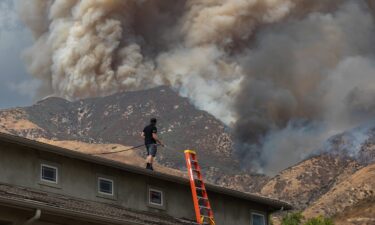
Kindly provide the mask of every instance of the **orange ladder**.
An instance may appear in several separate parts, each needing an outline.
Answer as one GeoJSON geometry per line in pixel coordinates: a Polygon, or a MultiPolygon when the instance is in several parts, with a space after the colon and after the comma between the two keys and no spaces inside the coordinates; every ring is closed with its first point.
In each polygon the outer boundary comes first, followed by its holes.
{"type": "Polygon", "coordinates": [[[196,152],[191,150],[185,150],[185,157],[189,176],[193,199],[196,216],[197,224],[204,224],[215,225],[213,212],[209,201],[206,189],[204,184],[200,167],[197,160],[196,152]]]}

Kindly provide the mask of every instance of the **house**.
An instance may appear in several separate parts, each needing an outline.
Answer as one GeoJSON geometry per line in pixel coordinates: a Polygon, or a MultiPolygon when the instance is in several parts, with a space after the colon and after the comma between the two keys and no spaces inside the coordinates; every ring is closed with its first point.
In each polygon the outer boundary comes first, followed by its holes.
{"type": "MultiPolygon", "coordinates": [[[[152,171],[99,157],[93,156],[62,148],[7,134],[0,133],[0,225],[9,224],[55,225],[60,224],[73,225],[106,224],[153,225],[175,225],[194,224],[195,213],[188,179],[152,171]]],[[[272,212],[291,209],[290,205],[284,202],[251,194],[236,191],[210,184],[206,184],[211,204],[215,214],[216,225],[268,225],[268,217],[272,212]]]]}

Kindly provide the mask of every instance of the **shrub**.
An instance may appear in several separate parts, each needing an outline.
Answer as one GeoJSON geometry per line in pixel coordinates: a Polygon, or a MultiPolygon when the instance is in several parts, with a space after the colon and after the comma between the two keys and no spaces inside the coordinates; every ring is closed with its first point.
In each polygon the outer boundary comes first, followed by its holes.
{"type": "Polygon", "coordinates": [[[269,225],[274,225],[274,223],[272,219],[272,217],[270,214],[268,217],[269,225]]]}
{"type": "Polygon", "coordinates": [[[321,216],[314,218],[310,219],[303,224],[305,225],[334,225],[333,221],[331,219],[322,217],[323,216],[321,216]]]}
{"type": "Polygon", "coordinates": [[[299,211],[298,213],[294,213],[288,214],[282,218],[282,220],[281,225],[300,225],[303,218],[302,214],[299,211]]]}

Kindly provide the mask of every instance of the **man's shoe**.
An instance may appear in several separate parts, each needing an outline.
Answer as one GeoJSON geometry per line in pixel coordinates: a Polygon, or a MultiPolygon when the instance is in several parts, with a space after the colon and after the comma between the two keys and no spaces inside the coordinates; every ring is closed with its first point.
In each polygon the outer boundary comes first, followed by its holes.
{"type": "Polygon", "coordinates": [[[153,171],[154,170],[152,164],[150,164],[150,168],[149,169],[153,171]]]}
{"type": "Polygon", "coordinates": [[[146,169],[150,169],[151,166],[150,163],[147,163],[146,165],[146,169]]]}

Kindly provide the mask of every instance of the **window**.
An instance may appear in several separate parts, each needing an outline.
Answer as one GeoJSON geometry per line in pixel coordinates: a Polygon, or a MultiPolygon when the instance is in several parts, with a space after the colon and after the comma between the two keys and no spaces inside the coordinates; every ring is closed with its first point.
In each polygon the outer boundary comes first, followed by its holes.
{"type": "Polygon", "coordinates": [[[162,191],[151,188],[149,188],[149,195],[148,200],[149,198],[149,204],[152,205],[158,206],[162,206],[164,205],[163,198],[163,193],[162,191]]]}
{"type": "Polygon", "coordinates": [[[109,195],[113,196],[114,194],[114,189],[113,180],[105,178],[99,177],[98,180],[98,191],[100,194],[109,195]]]}
{"type": "Polygon", "coordinates": [[[162,210],[166,210],[167,206],[166,197],[166,193],[163,188],[159,187],[151,186],[153,185],[148,185],[147,192],[146,191],[147,197],[147,203],[148,207],[154,208],[162,210]]]}
{"type": "Polygon", "coordinates": [[[41,181],[51,183],[57,184],[58,182],[58,168],[56,167],[44,164],[41,164],[41,181]]]}
{"type": "Polygon", "coordinates": [[[97,174],[96,177],[96,181],[95,179],[96,184],[97,192],[96,196],[100,198],[104,198],[109,200],[116,201],[117,199],[117,187],[115,186],[116,182],[116,178],[112,176],[110,176],[103,174],[97,174]]]}
{"type": "Polygon", "coordinates": [[[257,213],[253,213],[251,214],[252,218],[252,224],[250,225],[265,225],[265,216],[262,214],[257,213]]]}

